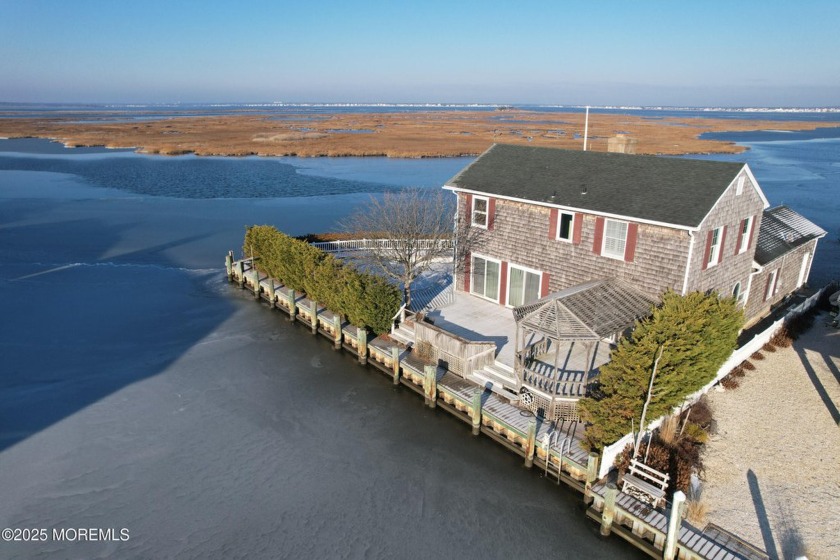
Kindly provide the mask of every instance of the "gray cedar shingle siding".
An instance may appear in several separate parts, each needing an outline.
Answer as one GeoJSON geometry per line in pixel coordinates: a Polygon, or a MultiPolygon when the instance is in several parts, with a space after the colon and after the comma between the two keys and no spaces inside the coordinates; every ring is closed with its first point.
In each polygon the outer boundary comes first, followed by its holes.
{"type": "Polygon", "coordinates": [[[737,178],[726,191],[701,225],[701,229],[695,233],[695,245],[693,250],[687,286],[687,291],[715,291],[722,295],[731,295],[735,285],[740,281],[742,290],[745,290],[752,269],[753,255],[764,209],[764,202],[752,184],[746,173],[742,172],[745,177],[745,184],[741,195],[736,194],[737,178]],[[708,242],[709,232],[724,225],[726,230],[721,249],[721,258],[716,265],[704,267],[708,242]],[[748,249],[742,253],[736,254],[741,220],[753,216],[753,225],[748,249]]]}
{"type": "Polygon", "coordinates": [[[817,243],[817,239],[812,239],[799,246],[790,252],[783,255],[764,265],[763,270],[754,276],[748,297],[745,313],[748,318],[758,318],[768,313],[773,305],[777,304],[796,288],[805,255],[808,254],[808,260],[804,266],[809,267],[813,258],[817,243]],[[772,295],[765,300],[768,281],[773,271],[777,271],[777,280],[772,295]]]}
{"type": "Polygon", "coordinates": [[[744,164],[612,153],[588,152],[496,144],[446,184],[463,189],[609,214],[688,227],[697,227],[744,164]]]}
{"type": "MultiPolygon", "coordinates": [[[[548,291],[553,292],[568,288],[586,281],[607,277],[613,277],[631,284],[656,298],[668,288],[681,290],[684,268],[688,253],[689,237],[685,231],[639,223],[634,262],[625,262],[596,254],[593,250],[596,216],[583,214],[580,244],[549,238],[550,208],[501,199],[495,199],[495,217],[492,231],[479,231],[479,239],[472,251],[509,263],[549,273],[548,291]]],[[[461,219],[469,219],[465,194],[459,192],[459,205],[462,210],[461,219]]],[[[459,275],[457,289],[464,290],[463,275],[459,275]]]]}
{"type": "Polygon", "coordinates": [[[746,308],[747,317],[757,317],[765,314],[788,294],[798,287],[799,279],[804,266],[806,268],[803,282],[807,282],[807,277],[819,238],[827,235],[825,231],[794,211],[784,206],[780,206],[765,211],[760,231],[757,237],[755,260],[763,270],[754,276],[746,308]],[[768,284],[775,270],[776,276],[772,292],[767,298],[768,284]]]}

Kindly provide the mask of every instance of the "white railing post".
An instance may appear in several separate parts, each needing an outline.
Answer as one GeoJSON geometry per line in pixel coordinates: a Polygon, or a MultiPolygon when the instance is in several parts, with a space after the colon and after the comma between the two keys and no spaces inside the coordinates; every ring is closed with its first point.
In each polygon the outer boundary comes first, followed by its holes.
{"type": "Polygon", "coordinates": [[[679,530],[681,526],[683,508],[686,500],[686,495],[681,491],[676,491],[673,496],[672,505],[668,523],[668,528],[663,555],[663,560],[674,560],[676,553],[676,548],[679,534],[679,530]]]}

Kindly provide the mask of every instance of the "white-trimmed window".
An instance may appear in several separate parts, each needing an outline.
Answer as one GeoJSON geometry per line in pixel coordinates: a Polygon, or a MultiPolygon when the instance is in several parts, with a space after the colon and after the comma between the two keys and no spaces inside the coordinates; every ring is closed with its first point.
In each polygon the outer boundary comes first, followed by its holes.
{"type": "Polygon", "coordinates": [[[750,234],[753,220],[752,216],[743,220],[741,230],[739,233],[740,237],[739,244],[739,254],[743,253],[748,249],[750,234]]]}
{"type": "Polygon", "coordinates": [[[488,225],[489,199],[485,197],[473,196],[472,200],[471,217],[471,225],[487,229],[488,225]]]}
{"type": "Polygon", "coordinates": [[[627,240],[628,224],[627,222],[618,221],[610,219],[606,219],[604,229],[604,237],[601,255],[616,259],[624,260],[627,240]]]}
{"type": "Polygon", "coordinates": [[[738,304],[742,304],[744,299],[744,293],[742,290],[742,286],[741,282],[737,282],[734,287],[732,293],[733,298],[735,299],[738,304]]]}
{"type": "Polygon", "coordinates": [[[718,263],[720,255],[723,227],[719,227],[712,231],[712,235],[709,250],[709,254],[707,262],[707,267],[711,267],[718,263]]]}
{"type": "Polygon", "coordinates": [[[530,303],[539,300],[542,274],[541,272],[511,264],[508,268],[507,305],[515,307],[530,303]]]}
{"type": "Polygon", "coordinates": [[[737,180],[736,187],[736,193],[735,191],[736,196],[739,196],[743,194],[744,187],[745,183],[745,177],[744,175],[740,175],[737,180]]]}
{"type": "Polygon", "coordinates": [[[557,239],[572,242],[574,233],[574,214],[565,212],[559,212],[557,223],[557,239]]]}
{"type": "Polygon", "coordinates": [[[769,300],[774,294],[776,289],[777,280],[777,276],[778,270],[772,270],[769,275],[765,291],[764,300],[765,301],[769,300]]]}
{"type": "Polygon", "coordinates": [[[501,262],[480,256],[473,256],[471,270],[471,279],[470,288],[472,293],[498,302],[499,298],[500,276],[501,262]]]}

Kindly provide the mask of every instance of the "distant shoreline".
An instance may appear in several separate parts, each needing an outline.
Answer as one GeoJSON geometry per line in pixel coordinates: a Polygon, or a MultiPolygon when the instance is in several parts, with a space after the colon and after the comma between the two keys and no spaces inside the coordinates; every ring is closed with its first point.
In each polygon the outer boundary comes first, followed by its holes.
{"type": "MultiPolygon", "coordinates": [[[[33,137],[50,139],[72,147],[130,148],[142,153],[169,155],[195,154],[202,156],[288,156],[313,157],[380,156],[414,158],[476,156],[494,143],[523,144],[571,149],[583,149],[584,117],[581,112],[548,112],[506,108],[499,111],[448,110],[397,112],[343,112],[264,114],[258,110],[248,114],[161,117],[117,122],[99,121],[80,121],[72,118],[0,118],[0,137],[11,138],[33,137]]],[[[702,133],[772,130],[798,131],[840,126],[840,113],[835,121],[742,119],[668,116],[662,117],[614,113],[590,114],[587,145],[591,151],[607,151],[607,139],[622,133],[636,140],[635,153],[673,155],[723,153],[739,153],[745,150],[731,141],[700,139],[702,133]]]]}

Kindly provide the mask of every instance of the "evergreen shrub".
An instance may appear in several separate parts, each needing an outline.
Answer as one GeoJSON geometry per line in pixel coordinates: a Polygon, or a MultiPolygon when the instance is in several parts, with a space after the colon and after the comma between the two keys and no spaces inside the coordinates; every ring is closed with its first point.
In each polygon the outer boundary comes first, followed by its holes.
{"type": "Polygon", "coordinates": [[[381,277],[372,274],[361,272],[301,240],[290,237],[271,226],[254,226],[247,228],[243,245],[243,252],[246,257],[256,257],[255,265],[258,269],[272,277],[288,288],[304,293],[311,299],[323,304],[332,311],[345,316],[354,326],[370,328],[378,334],[389,332],[392,318],[399,308],[402,298],[400,290],[381,277]]]}
{"type": "Polygon", "coordinates": [[[743,314],[733,298],[719,298],[717,294],[694,292],[683,296],[670,291],[663,295],[662,304],[653,309],[650,317],[637,321],[630,337],[622,339],[611,354],[610,361],[600,368],[599,385],[592,395],[580,401],[581,419],[587,424],[584,443],[592,450],[599,450],[630,432],[633,425],[638,429],[642,409],[646,398],[654,362],[662,349],[646,420],[650,421],[668,413],[688,395],[700,389],[714,378],[720,368],[736,347],[738,333],[743,323],[743,314]]]}

